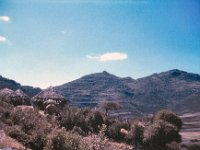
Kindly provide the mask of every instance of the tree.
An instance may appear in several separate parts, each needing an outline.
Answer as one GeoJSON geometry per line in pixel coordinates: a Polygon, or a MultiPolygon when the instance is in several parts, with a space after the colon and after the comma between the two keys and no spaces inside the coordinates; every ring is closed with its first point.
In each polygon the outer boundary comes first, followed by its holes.
{"type": "Polygon", "coordinates": [[[109,102],[105,101],[107,102],[103,102],[100,107],[104,109],[105,111],[105,115],[108,116],[109,111],[116,110],[122,109],[121,108],[122,106],[117,102],[109,102]]]}

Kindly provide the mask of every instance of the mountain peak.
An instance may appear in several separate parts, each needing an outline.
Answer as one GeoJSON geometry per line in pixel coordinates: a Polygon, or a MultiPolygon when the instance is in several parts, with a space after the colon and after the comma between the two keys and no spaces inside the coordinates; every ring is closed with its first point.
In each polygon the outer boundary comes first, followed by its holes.
{"type": "Polygon", "coordinates": [[[166,72],[177,73],[187,73],[187,72],[177,69],[173,69],[166,72]]]}
{"type": "Polygon", "coordinates": [[[101,71],[103,72],[95,73],[83,76],[82,78],[120,78],[106,71],[101,71]]]}
{"type": "Polygon", "coordinates": [[[189,73],[181,70],[175,69],[171,70],[168,70],[170,71],[164,72],[159,74],[160,77],[175,78],[177,78],[181,80],[190,81],[200,81],[200,76],[199,74],[189,73]]]}
{"type": "Polygon", "coordinates": [[[169,72],[186,72],[179,69],[173,69],[168,71],[169,72]]]}
{"type": "Polygon", "coordinates": [[[105,74],[110,74],[108,72],[104,70],[102,73],[105,74]]]}
{"type": "Polygon", "coordinates": [[[187,72],[177,69],[172,69],[174,70],[170,70],[166,72],[166,74],[173,77],[177,77],[183,74],[187,74],[187,72]]]}
{"type": "Polygon", "coordinates": [[[101,74],[111,76],[116,76],[112,74],[104,70],[105,71],[103,71],[99,73],[96,74],[101,74]]]}

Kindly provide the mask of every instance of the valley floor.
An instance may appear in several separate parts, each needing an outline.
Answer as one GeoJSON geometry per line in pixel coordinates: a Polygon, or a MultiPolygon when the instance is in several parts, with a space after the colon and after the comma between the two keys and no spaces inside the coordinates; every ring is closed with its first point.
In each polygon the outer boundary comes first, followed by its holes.
{"type": "Polygon", "coordinates": [[[179,117],[181,118],[183,122],[183,126],[181,131],[180,133],[182,136],[183,143],[199,142],[200,144],[200,112],[196,113],[190,114],[192,113],[185,114],[179,117]]]}

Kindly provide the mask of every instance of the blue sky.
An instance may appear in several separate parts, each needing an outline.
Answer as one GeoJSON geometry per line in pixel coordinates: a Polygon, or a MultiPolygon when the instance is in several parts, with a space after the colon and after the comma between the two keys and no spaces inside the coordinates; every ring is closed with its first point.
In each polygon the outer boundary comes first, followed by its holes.
{"type": "Polygon", "coordinates": [[[121,77],[130,76],[134,78],[138,78],[146,76],[156,72],[160,72],[172,69],[177,69],[200,74],[200,1],[196,0],[103,0],[13,0],[0,0],[0,74],[4,76],[15,80],[24,85],[30,85],[45,88],[51,85],[59,85],[78,78],[86,74],[98,72],[105,70],[121,77]]]}

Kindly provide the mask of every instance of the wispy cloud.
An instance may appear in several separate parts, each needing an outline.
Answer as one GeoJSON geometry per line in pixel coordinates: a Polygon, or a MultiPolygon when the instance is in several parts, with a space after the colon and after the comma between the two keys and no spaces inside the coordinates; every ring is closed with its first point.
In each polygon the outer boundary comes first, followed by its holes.
{"type": "Polygon", "coordinates": [[[0,43],[2,43],[7,42],[7,41],[6,37],[0,36],[0,43]]]}
{"type": "Polygon", "coordinates": [[[7,22],[11,21],[10,20],[10,17],[8,16],[0,16],[0,21],[7,22]]]}
{"type": "Polygon", "coordinates": [[[107,52],[109,53],[105,53],[101,55],[97,56],[95,56],[87,55],[86,58],[102,62],[113,61],[124,60],[128,58],[128,55],[126,53],[112,52],[107,52]]]}

